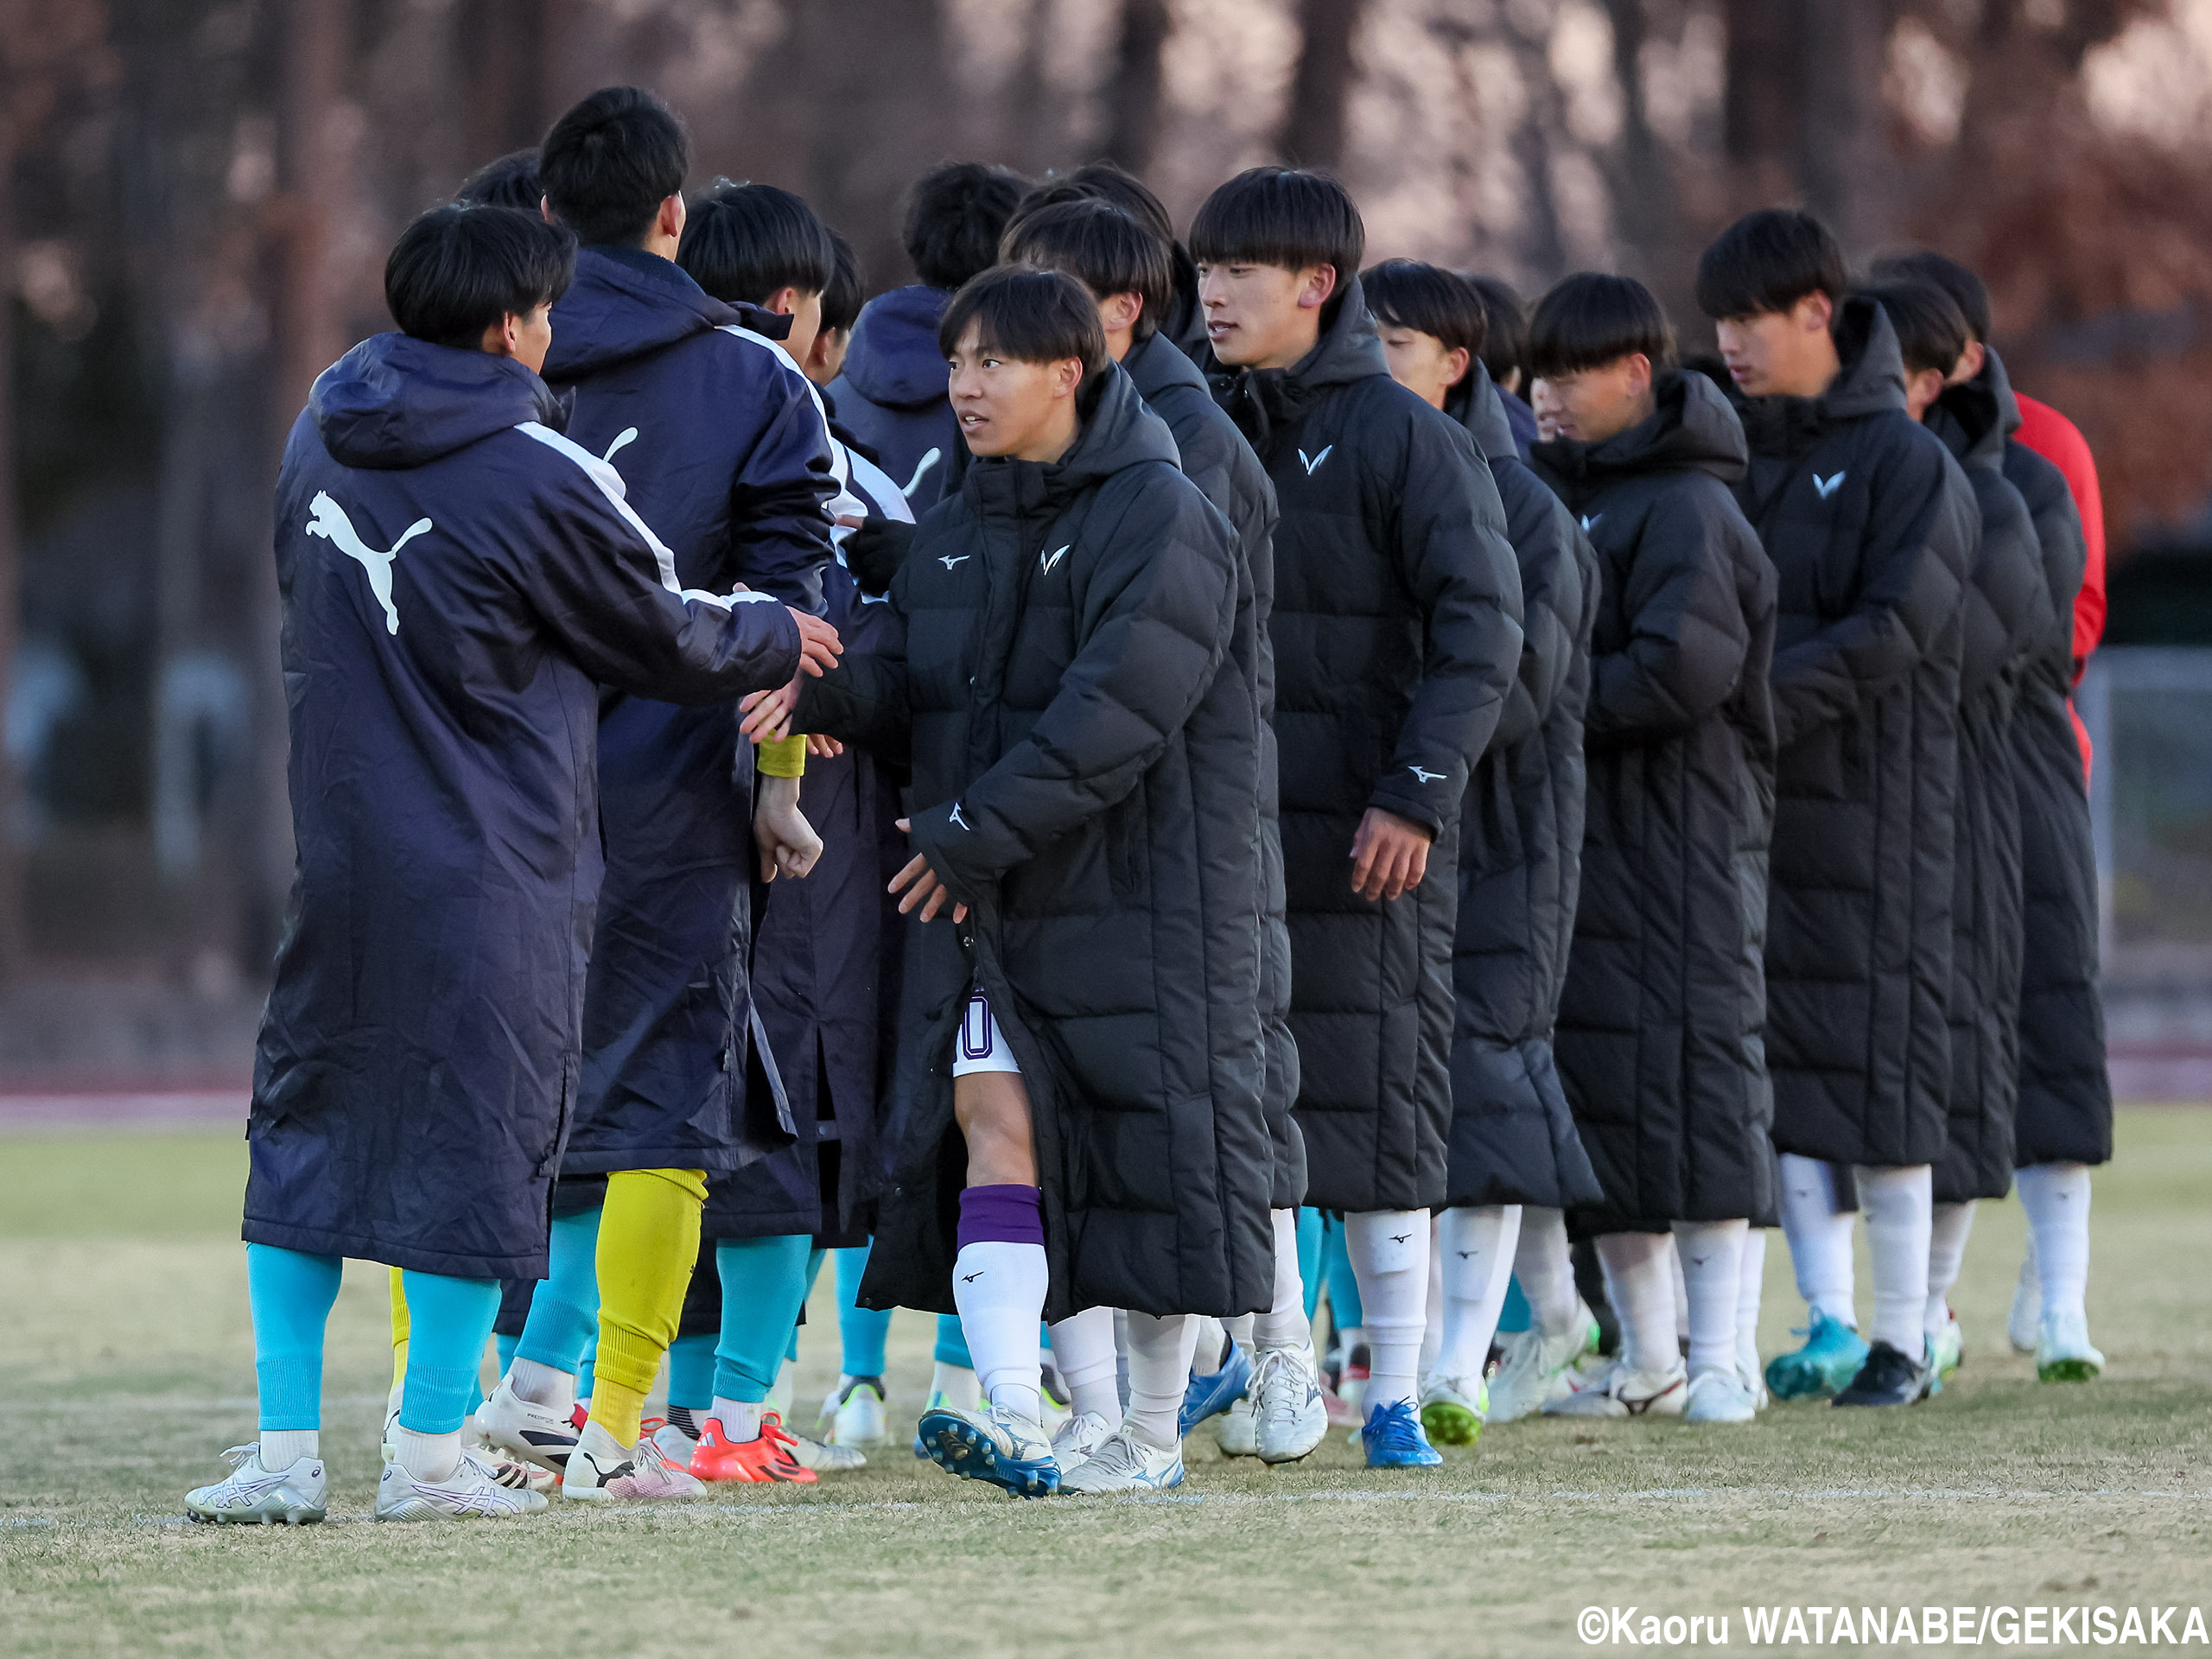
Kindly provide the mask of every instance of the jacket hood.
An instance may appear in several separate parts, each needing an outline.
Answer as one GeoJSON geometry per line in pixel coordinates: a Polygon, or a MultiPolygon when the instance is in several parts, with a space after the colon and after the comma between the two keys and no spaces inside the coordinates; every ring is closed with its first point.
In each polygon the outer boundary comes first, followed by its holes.
{"type": "Polygon", "coordinates": [[[1165,421],[1147,409],[1129,374],[1119,364],[1109,364],[1099,378],[1090,412],[1084,419],[1075,443],[1057,463],[1039,463],[1001,457],[979,458],[970,462],[964,487],[980,492],[1012,485],[1023,505],[1054,506],[1069,496],[1120,471],[1147,461],[1162,461],[1179,467],[1179,453],[1165,421]]]}
{"type": "Polygon", "coordinates": [[[842,378],[866,399],[879,405],[908,407],[944,402],[947,394],[947,365],[938,342],[938,324],[951,296],[950,291],[918,284],[890,290],[868,302],[857,320],[842,372],[842,378]]]}
{"type": "Polygon", "coordinates": [[[1466,428],[1487,461],[1518,456],[1519,452],[1504,400],[1480,358],[1474,358],[1465,376],[1447,399],[1446,410],[1466,428]]]}
{"type": "Polygon", "coordinates": [[[394,332],[365,340],[317,378],[308,407],[324,446],[334,460],[348,467],[390,471],[420,466],[499,431],[533,420],[558,430],[566,422],[566,409],[539,376],[516,359],[474,350],[437,346],[394,332]]]}
{"type": "Polygon", "coordinates": [[[1727,397],[1706,375],[1685,370],[1662,378],[1656,389],[1656,410],[1647,420],[1594,445],[1561,438],[1535,444],[1531,454],[1569,486],[1596,486],[1629,475],[1662,471],[1704,471],[1731,485],[1745,474],[1749,461],[1745,428],[1727,397]]]}
{"type": "Polygon", "coordinates": [[[543,374],[556,385],[577,379],[619,362],[663,348],[684,338],[724,326],[739,326],[777,340],[787,336],[790,320],[751,305],[726,303],[706,294],[687,273],[671,262],[638,249],[587,247],[578,252],[575,281],[552,312],[553,340],[543,374]]]}
{"type": "Polygon", "coordinates": [[[1172,388],[1184,385],[1208,394],[1207,381],[1192,359],[1164,329],[1129,351],[1122,364],[1141,397],[1149,402],[1172,388]]]}
{"type": "Polygon", "coordinates": [[[1831,329],[1840,359],[1840,372],[1827,391],[1816,398],[1775,396],[1737,399],[1738,411],[1753,449],[1762,454],[1794,453],[1809,446],[1827,426],[1906,408],[1904,363],[1893,325],[1878,303],[1867,296],[1855,296],[1844,300],[1831,329]]]}
{"type": "Polygon", "coordinates": [[[1356,277],[1347,284],[1334,317],[1324,328],[1314,347],[1297,363],[1285,369],[1230,369],[1208,353],[1206,369],[1217,397],[1251,442],[1261,445],[1275,427],[1297,422],[1325,392],[1338,386],[1389,373],[1389,365],[1374,320],[1365,306],[1362,285],[1356,277]]]}

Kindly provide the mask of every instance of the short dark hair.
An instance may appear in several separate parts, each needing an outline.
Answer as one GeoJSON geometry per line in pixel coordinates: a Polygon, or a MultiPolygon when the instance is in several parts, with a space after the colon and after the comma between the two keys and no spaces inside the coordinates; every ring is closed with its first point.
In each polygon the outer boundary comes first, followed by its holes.
{"type": "Polygon", "coordinates": [[[661,201],[680,192],[690,165],[688,142],[677,118],[658,98],[639,87],[613,86],[591,93],[561,117],[550,130],[541,147],[538,175],[554,213],[587,245],[636,245],[651,229],[661,201]]]}
{"type": "Polygon", "coordinates": [[[1018,264],[997,266],[976,276],[957,291],[942,315],[938,333],[940,349],[949,358],[972,323],[983,349],[1019,362],[1048,363],[1077,358],[1084,365],[1084,387],[1086,391],[1109,361],[1096,302],[1079,281],[1064,272],[1018,264]]]}
{"type": "Polygon", "coordinates": [[[1006,167],[959,161],[941,165],[918,180],[910,193],[902,229],[903,245],[924,285],[955,289],[995,263],[1000,237],[1024,193],[1026,181],[1006,167]]]}
{"type": "Polygon", "coordinates": [[[569,233],[535,215],[510,207],[448,205],[429,209],[406,226],[388,257],[384,276],[387,308],[404,333],[434,344],[467,349],[478,347],[486,331],[508,315],[525,315],[538,306],[558,302],[573,276],[575,244],[569,233]]]}
{"type": "Polygon", "coordinates": [[[1492,379],[1503,386],[1515,372],[1527,374],[1528,321],[1525,308],[1518,292],[1502,279],[1487,274],[1465,273],[1462,277],[1483,308],[1484,318],[1484,340],[1479,354],[1492,379]]]}
{"type": "Polygon", "coordinates": [[[456,200],[465,205],[504,207],[539,213],[543,193],[538,173],[539,150],[534,146],[510,152],[484,165],[468,176],[456,194],[456,200]]]}
{"type": "Polygon", "coordinates": [[[1383,325],[1412,328],[1437,338],[1447,350],[1465,349],[1472,359],[1481,357],[1487,324],[1482,302],[1465,278],[1445,268],[1407,258],[1395,258],[1377,263],[1361,274],[1362,290],[1370,313],[1383,325]]]}
{"type": "Polygon", "coordinates": [[[1154,336],[1172,296],[1173,272],[1166,245],[1154,232],[1114,203],[1096,197],[1057,202],[1014,216],[1001,244],[1001,261],[1063,271],[1080,281],[1097,299],[1132,291],[1140,296],[1142,307],[1131,334],[1139,343],[1154,336]]]}
{"type": "Polygon", "coordinates": [[[1364,251],[1364,224],[1351,197],[1336,180],[1317,171],[1264,165],[1248,169],[1216,188],[1198,210],[1192,224],[1189,242],[1193,257],[1203,263],[1248,262],[1293,270],[1325,264],[1334,268],[1338,296],[1356,279],[1364,251]]]}
{"type": "Polygon", "coordinates": [[[709,295],[722,301],[762,304],[785,286],[816,294],[825,292],[836,271],[836,251],[827,226],[803,198],[772,185],[720,180],[690,204],[676,262],[709,295]]]}
{"type": "Polygon", "coordinates": [[[1970,268],[1947,256],[1933,251],[1916,251],[1881,257],[1873,263],[1872,274],[1878,282],[1908,280],[1929,283],[1942,289],[1958,308],[1974,340],[1987,342],[1992,327],[1990,299],[1984,283],[1970,268]]]}
{"type": "Polygon", "coordinates": [[[822,295],[822,327],[824,332],[842,332],[853,328],[865,302],[865,281],[857,257],[849,242],[834,228],[828,230],[835,257],[831,276],[822,295]]]}
{"type": "Polygon", "coordinates": [[[1827,226],[1813,215],[1795,209],[1769,208],[1746,214],[1731,226],[1700,256],[1694,296],[1702,312],[1716,321],[1788,311],[1808,294],[1820,293],[1839,302],[1850,289],[1842,248],[1827,226]]]}
{"type": "Polygon", "coordinates": [[[1577,272],[1560,280],[1538,302],[1530,323],[1528,352],[1531,374],[1538,378],[1562,375],[1608,364],[1629,354],[1642,353],[1650,361],[1656,374],[1672,365],[1675,352],[1675,333],[1656,298],[1636,279],[1599,272],[1577,272]]]}
{"type": "MultiPolygon", "coordinates": [[[[1025,198],[1016,211],[1015,222],[1027,213],[1055,202],[1084,198],[1106,200],[1119,207],[1160,238],[1168,252],[1172,281],[1170,301],[1187,301],[1193,313],[1197,312],[1198,283],[1195,261],[1177,234],[1173,219],[1158,196],[1141,180],[1111,161],[1098,159],[1059,175],[1050,175],[1025,198]]],[[[1154,321],[1166,321],[1164,312],[1154,321]]]]}
{"type": "Polygon", "coordinates": [[[1875,301],[1891,319],[1908,374],[1934,370],[1948,376],[1967,343],[1968,326],[1958,306],[1942,289],[1931,283],[1910,278],[1872,284],[1858,290],[1859,296],[1875,301]]]}

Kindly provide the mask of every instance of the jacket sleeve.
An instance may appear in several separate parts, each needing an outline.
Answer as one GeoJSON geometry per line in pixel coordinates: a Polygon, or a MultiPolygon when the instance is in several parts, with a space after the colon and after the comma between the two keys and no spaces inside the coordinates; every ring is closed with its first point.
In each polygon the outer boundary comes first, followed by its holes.
{"type": "Polygon", "coordinates": [[[1966,607],[1961,683],[1961,698],[2012,671],[2048,641],[2059,621],[2031,518],[2017,489],[1999,477],[1989,495],[1966,607]]]}
{"type": "Polygon", "coordinates": [[[1495,484],[1463,429],[1433,411],[1410,411],[1402,474],[1395,482],[1401,505],[1394,528],[1395,545],[1385,544],[1426,620],[1425,670],[1370,804],[1440,832],[1459,809],[1471,766],[1489,741],[1518,668],[1522,645],[1520,578],[1495,484]]]}
{"type": "Polygon", "coordinates": [[[908,626],[905,582],[895,578],[868,650],[849,651],[820,677],[799,676],[800,696],[791,720],[793,731],[823,734],[865,747],[876,759],[894,766],[906,765],[910,747],[912,715],[906,645],[908,626]]]}
{"type": "Polygon", "coordinates": [[[1077,601],[1078,650],[1036,724],[956,800],[912,814],[912,842],[957,898],[972,902],[1005,871],[1030,858],[1050,842],[1127,797],[1199,704],[1227,652],[1237,599],[1236,567],[1226,521],[1176,474],[1173,490],[1149,480],[1105,537],[1077,601]]]}
{"type": "Polygon", "coordinates": [[[1536,732],[1548,716],[1570,671],[1584,602],[1580,526],[1550,491],[1529,473],[1503,472],[1492,468],[1506,507],[1509,537],[1516,553],[1522,592],[1522,646],[1517,672],[1490,742],[1493,750],[1505,750],[1536,732]]]}
{"type": "Polygon", "coordinates": [[[510,577],[563,650],[600,683],[667,702],[707,702],[733,700],[748,692],[785,683],[798,669],[799,639],[797,625],[784,606],[763,595],[719,595],[678,588],[673,555],[623,500],[619,482],[601,461],[578,448],[576,472],[554,492],[534,532],[526,534],[510,577]]]}
{"type": "Polygon", "coordinates": [[[1751,643],[1726,543],[1729,524],[1674,493],[1656,502],[1643,524],[1621,599],[1629,636],[1621,649],[1592,654],[1585,740],[1593,747],[1650,742],[1688,729],[1725,703],[1739,684],[1751,643]]]}
{"type": "Polygon", "coordinates": [[[758,424],[732,483],[730,500],[734,567],[743,584],[817,616],[824,611],[821,572],[832,554],[829,505],[840,491],[826,421],[803,376],[773,356],[744,391],[759,404],[758,424]]]}
{"type": "Polygon", "coordinates": [[[1786,747],[1820,726],[1854,715],[1864,691],[1895,683],[1910,674],[1941,640],[1961,602],[1979,520],[1969,484],[1939,439],[1915,424],[1884,436],[1885,453],[1866,457],[1876,472],[1860,563],[1863,575],[1853,607],[1807,638],[1776,652],[1771,670],[1777,741],[1786,747]]]}

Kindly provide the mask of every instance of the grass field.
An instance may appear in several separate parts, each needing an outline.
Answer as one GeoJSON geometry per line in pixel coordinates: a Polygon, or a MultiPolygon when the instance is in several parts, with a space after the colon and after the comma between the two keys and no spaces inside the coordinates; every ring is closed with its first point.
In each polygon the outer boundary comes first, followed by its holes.
{"type": "MultiPolygon", "coordinates": [[[[252,1373],[237,1211],[244,1147],[230,1136],[0,1138],[0,1415],[10,1449],[0,1480],[0,1654],[137,1655],[825,1653],[1554,1654],[1582,1650],[1575,1618],[1587,1605],[1728,1616],[1737,1651],[1796,1651],[1750,1643],[1743,1605],[2212,1605],[2212,1109],[2171,1108],[2123,1113],[2119,1160],[2096,1178],[2091,1321],[2111,1368],[2094,1386],[2041,1386],[2002,1338],[2023,1228],[2016,1205],[1984,1205],[1955,1303],[1967,1332],[1967,1363],[1940,1400],[1895,1414],[1777,1405],[1748,1429],[1546,1421],[1502,1427],[1430,1474],[1370,1475],[1338,1441],[1305,1465],[1274,1471],[1220,1462],[1201,1429],[1181,1493],[1154,1499],[1014,1503],[918,1466],[895,1446],[867,1471],[810,1490],[737,1488],[719,1503],[550,1514],[507,1525],[380,1527],[367,1522],[388,1360],[383,1269],[352,1267],[331,1325],[324,1446],[334,1479],[332,1523],[298,1531],[187,1528],[181,1494],[221,1472],[214,1453],[253,1435],[252,1373]]],[[[928,1319],[906,1314],[893,1328],[893,1408],[911,1421],[927,1377],[928,1319]]],[[[1770,1251],[1763,1350],[1777,1351],[1800,1313],[1779,1239],[1770,1251]]],[[[799,1376],[803,1418],[834,1371],[834,1313],[818,1301],[799,1376]]]]}

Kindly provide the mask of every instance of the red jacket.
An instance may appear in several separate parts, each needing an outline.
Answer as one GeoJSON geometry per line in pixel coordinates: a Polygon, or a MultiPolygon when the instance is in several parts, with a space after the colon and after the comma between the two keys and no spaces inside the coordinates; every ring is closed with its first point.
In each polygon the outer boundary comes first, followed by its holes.
{"type": "MultiPolygon", "coordinates": [[[[2087,553],[2084,577],[2075,604],[2073,641],[2074,679],[2078,685],[2089,658],[2101,639],[2107,615],[2105,530],[2099,484],[2093,454],[2077,427],[2055,408],[2023,394],[2016,394],[2023,422],[2014,436],[2060,469],[2072,492],[2082,522],[2087,553]]],[[[2074,721],[2087,773],[2092,757],[2088,733],[2075,713],[2074,721]]]]}

